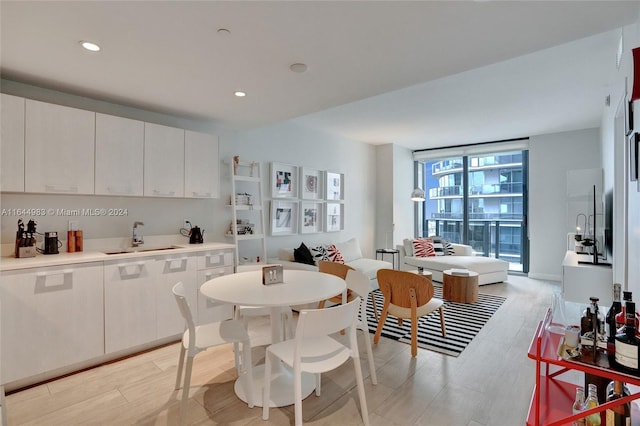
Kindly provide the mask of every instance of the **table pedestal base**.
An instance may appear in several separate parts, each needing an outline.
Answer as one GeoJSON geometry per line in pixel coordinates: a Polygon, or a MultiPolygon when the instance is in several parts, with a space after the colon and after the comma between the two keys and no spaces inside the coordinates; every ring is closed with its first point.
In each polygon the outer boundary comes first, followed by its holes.
{"type": "MultiPolygon", "coordinates": [[[[269,407],[282,407],[295,404],[294,403],[293,371],[281,362],[279,367],[274,366],[274,370],[272,376],[270,402],[269,407]]],[[[254,406],[263,407],[264,371],[265,365],[253,366],[253,377],[251,381],[253,391],[254,406]]],[[[302,377],[302,399],[308,397],[315,389],[315,375],[303,372],[302,377]]],[[[246,403],[247,401],[242,384],[241,379],[237,379],[234,385],[234,391],[239,398],[246,403]]]]}

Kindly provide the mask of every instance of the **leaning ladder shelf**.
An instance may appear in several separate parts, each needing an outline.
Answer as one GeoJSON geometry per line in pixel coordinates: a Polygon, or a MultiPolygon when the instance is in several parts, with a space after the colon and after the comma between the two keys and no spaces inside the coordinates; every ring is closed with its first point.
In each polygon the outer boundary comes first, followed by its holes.
{"type": "MultiPolygon", "coordinates": [[[[596,407],[573,415],[572,410],[577,385],[560,380],[557,377],[572,370],[580,371],[612,380],[618,380],[634,386],[640,386],[640,377],[624,373],[611,369],[588,363],[575,361],[568,361],[559,356],[557,352],[562,336],[548,331],[551,324],[551,309],[546,312],[544,320],[539,323],[528,351],[528,357],[536,361],[536,379],[526,424],[530,426],[556,426],[569,424],[573,421],[594,413],[602,413],[608,408],[640,398],[640,392],[634,391],[628,396],[606,403],[602,403],[596,407]],[[557,371],[552,372],[550,366],[560,367],[557,371]],[[545,369],[544,374],[542,370],[543,364],[545,369]]],[[[635,420],[639,414],[632,404],[632,416],[635,420]]]]}
{"type": "Polygon", "coordinates": [[[264,213],[262,199],[262,176],[259,162],[235,162],[233,160],[229,163],[232,188],[229,207],[233,210],[231,227],[225,236],[232,238],[235,246],[235,266],[236,272],[253,269],[266,265],[267,261],[267,256],[264,213]],[[243,261],[241,255],[241,245],[250,240],[256,240],[259,246],[258,256],[250,256],[249,261],[243,261]],[[240,233],[238,226],[238,220],[256,221],[250,232],[240,233]],[[238,191],[255,192],[251,200],[246,203],[238,203],[238,191]],[[260,261],[255,260],[259,255],[260,261]]]}

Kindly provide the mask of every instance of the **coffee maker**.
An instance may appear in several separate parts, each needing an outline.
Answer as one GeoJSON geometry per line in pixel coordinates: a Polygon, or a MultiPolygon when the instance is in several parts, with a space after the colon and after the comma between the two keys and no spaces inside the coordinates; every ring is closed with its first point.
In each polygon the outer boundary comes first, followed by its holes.
{"type": "Polygon", "coordinates": [[[43,254],[58,254],[60,245],[59,243],[58,236],[57,232],[45,232],[43,254]]]}

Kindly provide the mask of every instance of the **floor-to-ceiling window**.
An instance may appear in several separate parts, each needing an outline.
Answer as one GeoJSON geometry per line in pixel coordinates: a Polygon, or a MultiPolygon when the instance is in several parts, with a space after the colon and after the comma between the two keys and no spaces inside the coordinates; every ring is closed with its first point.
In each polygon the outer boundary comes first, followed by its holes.
{"type": "Polygon", "coordinates": [[[426,200],[419,209],[418,235],[425,236],[439,235],[452,241],[471,245],[476,255],[500,258],[510,262],[510,270],[528,272],[528,246],[526,213],[527,199],[527,167],[528,153],[526,149],[512,149],[522,145],[521,140],[506,145],[510,150],[504,150],[505,144],[482,144],[478,146],[468,146],[463,149],[431,150],[427,152],[417,151],[415,155],[420,185],[426,192],[426,200]]]}

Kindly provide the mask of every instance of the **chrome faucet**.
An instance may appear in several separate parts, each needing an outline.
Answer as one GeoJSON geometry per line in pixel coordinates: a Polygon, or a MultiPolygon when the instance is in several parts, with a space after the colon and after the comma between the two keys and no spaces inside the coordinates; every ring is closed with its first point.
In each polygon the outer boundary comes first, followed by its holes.
{"type": "Polygon", "coordinates": [[[132,244],[133,247],[137,247],[145,242],[144,241],[142,234],[138,234],[138,227],[144,225],[144,223],[140,221],[135,221],[133,225],[132,244]]]}

